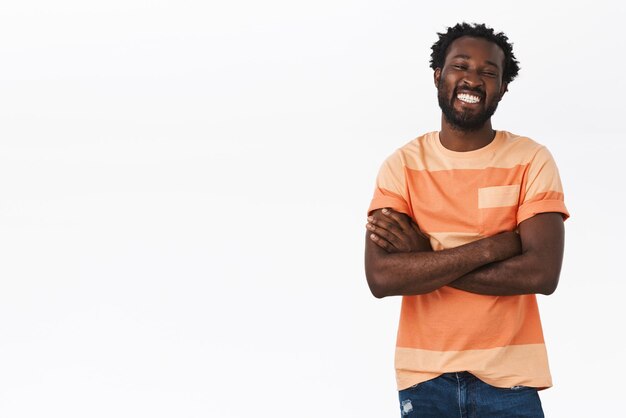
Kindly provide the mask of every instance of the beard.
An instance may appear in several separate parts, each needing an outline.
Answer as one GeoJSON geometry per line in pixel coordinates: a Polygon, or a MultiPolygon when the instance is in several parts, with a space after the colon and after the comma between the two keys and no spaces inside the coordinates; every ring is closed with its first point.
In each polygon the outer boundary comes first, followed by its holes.
{"type": "Polygon", "coordinates": [[[484,102],[485,98],[484,92],[479,89],[474,89],[464,88],[463,92],[473,92],[479,95],[484,104],[482,108],[476,112],[472,112],[469,108],[463,111],[458,111],[454,109],[454,101],[457,95],[457,88],[450,94],[449,90],[444,87],[442,78],[439,83],[438,88],[438,102],[444,116],[453,129],[466,132],[471,131],[476,131],[483,127],[486,123],[496,111],[500,98],[494,98],[490,103],[484,102]]]}

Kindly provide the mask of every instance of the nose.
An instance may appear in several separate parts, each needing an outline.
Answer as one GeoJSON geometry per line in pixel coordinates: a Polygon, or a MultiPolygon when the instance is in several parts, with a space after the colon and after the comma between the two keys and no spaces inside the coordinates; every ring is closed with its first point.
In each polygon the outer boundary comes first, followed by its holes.
{"type": "Polygon", "coordinates": [[[483,85],[483,81],[482,79],[476,71],[470,69],[470,70],[465,71],[462,81],[465,86],[472,88],[478,87],[483,85]]]}

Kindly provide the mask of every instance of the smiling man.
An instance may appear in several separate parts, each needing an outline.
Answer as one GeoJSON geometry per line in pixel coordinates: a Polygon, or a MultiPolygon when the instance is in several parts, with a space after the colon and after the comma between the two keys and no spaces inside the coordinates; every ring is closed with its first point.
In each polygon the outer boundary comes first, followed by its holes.
{"type": "Polygon", "coordinates": [[[564,220],[568,217],[557,167],[547,149],[529,138],[492,128],[491,117],[520,68],[507,37],[483,25],[462,23],[449,28],[432,47],[431,61],[439,105],[442,109],[441,130],[422,135],[397,150],[382,164],[368,215],[365,255],[366,278],[375,297],[402,295],[402,302],[395,359],[401,414],[405,417],[544,417],[537,391],[552,385],[536,298],[536,294],[553,294],[559,280],[564,244],[564,220]]]}

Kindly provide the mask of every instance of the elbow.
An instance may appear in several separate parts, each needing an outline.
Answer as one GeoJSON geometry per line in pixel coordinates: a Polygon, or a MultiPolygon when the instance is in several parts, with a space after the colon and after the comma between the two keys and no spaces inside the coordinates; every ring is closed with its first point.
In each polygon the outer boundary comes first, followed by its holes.
{"type": "Polygon", "coordinates": [[[545,295],[551,295],[555,292],[558,285],[559,277],[559,273],[554,274],[546,274],[541,277],[540,282],[538,286],[537,293],[545,295]]]}
{"type": "Polygon", "coordinates": [[[388,291],[381,281],[370,276],[369,274],[367,278],[369,288],[373,296],[378,299],[381,299],[389,295],[388,291]]]}
{"type": "Polygon", "coordinates": [[[386,289],[380,288],[374,289],[370,287],[370,290],[373,296],[378,299],[382,299],[383,298],[392,295],[385,290],[386,289]]]}
{"type": "Polygon", "coordinates": [[[366,275],[367,281],[370,291],[375,298],[380,299],[391,295],[391,293],[388,285],[388,281],[381,272],[376,272],[366,268],[366,275]]]}
{"type": "Polygon", "coordinates": [[[552,284],[543,286],[542,289],[540,289],[539,293],[545,295],[551,295],[555,292],[557,287],[556,283],[552,284]]]}

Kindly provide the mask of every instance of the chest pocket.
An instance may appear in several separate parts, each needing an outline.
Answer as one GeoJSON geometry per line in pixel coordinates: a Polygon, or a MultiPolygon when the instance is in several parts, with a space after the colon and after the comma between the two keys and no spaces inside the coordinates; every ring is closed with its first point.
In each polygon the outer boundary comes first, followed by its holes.
{"type": "Polygon", "coordinates": [[[485,235],[492,235],[501,232],[514,230],[516,227],[517,212],[519,204],[520,192],[520,185],[507,185],[503,186],[482,187],[478,189],[478,207],[480,215],[481,229],[481,233],[485,235]]]}

